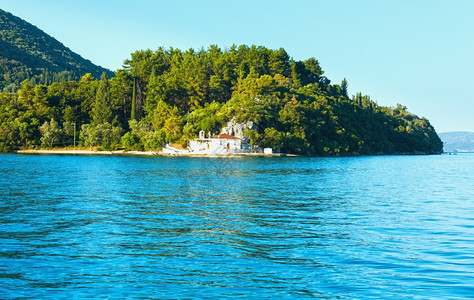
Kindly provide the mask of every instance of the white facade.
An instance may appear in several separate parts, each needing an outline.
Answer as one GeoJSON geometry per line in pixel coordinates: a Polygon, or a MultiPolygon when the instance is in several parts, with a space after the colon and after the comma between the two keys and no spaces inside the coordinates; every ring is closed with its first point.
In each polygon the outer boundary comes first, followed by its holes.
{"type": "Polygon", "coordinates": [[[264,154],[273,154],[273,149],[271,148],[264,148],[264,154]]]}
{"type": "Polygon", "coordinates": [[[199,135],[199,139],[194,140],[190,142],[189,147],[191,153],[196,154],[230,154],[247,153],[251,147],[247,144],[243,144],[241,139],[237,137],[226,134],[219,134],[218,136],[205,138],[205,132],[201,131],[199,135]]]}
{"type": "Polygon", "coordinates": [[[188,149],[177,149],[167,144],[163,148],[163,153],[171,155],[216,155],[253,154],[263,153],[266,154],[272,154],[273,152],[271,148],[265,148],[265,150],[258,147],[253,147],[243,139],[224,133],[218,135],[213,137],[212,138],[209,132],[207,139],[205,136],[205,132],[201,131],[199,134],[199,138],[191,141],[190,140],[188,149]]]}

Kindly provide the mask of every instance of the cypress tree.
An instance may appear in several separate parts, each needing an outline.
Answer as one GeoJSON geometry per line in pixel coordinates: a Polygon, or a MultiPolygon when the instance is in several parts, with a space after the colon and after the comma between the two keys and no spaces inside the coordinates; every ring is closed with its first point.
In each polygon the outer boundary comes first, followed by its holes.
{"type": "Polygon", "coordinates": [[[133,85],[133,89],[131,102],[131,120],[136,120],[136,86],[136,81],[134,78],[133,85]]]}

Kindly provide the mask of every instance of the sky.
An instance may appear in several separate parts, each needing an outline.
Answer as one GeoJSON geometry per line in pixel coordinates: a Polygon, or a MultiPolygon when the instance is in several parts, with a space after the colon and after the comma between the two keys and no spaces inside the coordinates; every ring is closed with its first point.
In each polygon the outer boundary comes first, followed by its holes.
{"type": "Polygon", "coordinates": [[[284,48],[294,60],[305,60],[311,57],[316,58],[332,83],[340,83],[345,77],[349,84],[349,96],[361,91],[383,106],[405,105],[409,111],[430,120],[437,132],[462,131],[474,131],[474,101],[472,94],[474,83],[474,0],[339,0],[335,1],[309,0],[241,0],[237,1],[183,0],[168,1],[150,0],[83,0],[79,1],[59,0],[0,0],[0,8],[9,12],[31,23],[58,40],[73,51],[97,64],[115,71],[136,50],[174,47],[185,50],[190,48],[199,49],[215,44],[224,49],[236,44],[259,45],[272,49],[284,48]]]}

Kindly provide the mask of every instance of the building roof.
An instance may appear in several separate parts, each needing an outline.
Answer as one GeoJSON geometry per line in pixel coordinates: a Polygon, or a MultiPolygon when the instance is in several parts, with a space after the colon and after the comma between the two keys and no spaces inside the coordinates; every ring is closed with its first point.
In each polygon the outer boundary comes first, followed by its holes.
{"type": "Polygon", "coordinates": [[[219,134],[219,135],[214,137],[214,138],[221,139],[227,139],[240,140],[240,138],[227,134],[223,133],[219,134]]]}

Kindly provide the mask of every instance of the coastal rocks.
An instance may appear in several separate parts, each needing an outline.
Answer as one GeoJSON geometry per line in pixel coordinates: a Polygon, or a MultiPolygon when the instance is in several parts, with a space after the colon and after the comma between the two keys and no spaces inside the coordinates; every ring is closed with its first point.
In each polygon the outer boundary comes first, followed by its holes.
{"type": "Polygon", "coordinates": [[[247,129],[252,130],[256,130],[258,126],[254,123],[250,121],[248,121],[244,123],[237,123],[236,120],[235,115],[228,123],[227,121],[227,125],[221,129],[221,133],[227,134],[243,139],[244,141],[249,139],[244,135],[244,131],[247,129]]]}

